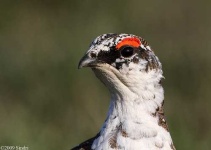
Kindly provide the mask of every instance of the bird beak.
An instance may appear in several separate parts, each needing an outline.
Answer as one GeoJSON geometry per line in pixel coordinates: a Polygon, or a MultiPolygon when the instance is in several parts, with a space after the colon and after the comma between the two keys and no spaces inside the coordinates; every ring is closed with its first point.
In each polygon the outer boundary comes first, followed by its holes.
{"type": "Polygon", "coordinates": [[[89,53],[88,53],[84,55],[81,59],[78,66],[78,69],[81,69],[83,67],[90,67],[94,66],[95,62],[96,64],[96,59],[95,58],[91,58],[89,55],[89,53]]]}

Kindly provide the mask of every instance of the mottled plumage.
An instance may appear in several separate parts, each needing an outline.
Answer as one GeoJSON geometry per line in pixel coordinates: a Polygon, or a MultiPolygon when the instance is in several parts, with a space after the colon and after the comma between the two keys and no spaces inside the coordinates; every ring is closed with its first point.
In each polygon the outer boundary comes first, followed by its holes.
{"type": "Polygon", "coordinates": [[[158,58],[154,53],[148,44],[143,38],[130,34],[103,34],[95,39],[91,44],[89,49],[79,63],[79,68],[86,67],[91,67],[95,74],[105,85],[109,90],[111,95],[111,99],[107,118],[103,126],[100,131],[96,136],[89,140],[72,149],[73,150],[122,150],[175,150],[169,131],[164,114],[163,106],[164,102],[164,92],[161,84],[161,80],[163,77],[162,66],[158,58]]]}

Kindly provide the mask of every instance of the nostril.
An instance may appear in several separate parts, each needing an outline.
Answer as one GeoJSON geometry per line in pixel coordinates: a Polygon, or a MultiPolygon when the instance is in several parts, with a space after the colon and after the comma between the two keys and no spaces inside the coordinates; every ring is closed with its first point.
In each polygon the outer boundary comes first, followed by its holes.
{"type": "Polygon", "coordinates": [[[96,53],[92,52],[90,54],[91,58],[96,58],[97,57],[96,53]]]}

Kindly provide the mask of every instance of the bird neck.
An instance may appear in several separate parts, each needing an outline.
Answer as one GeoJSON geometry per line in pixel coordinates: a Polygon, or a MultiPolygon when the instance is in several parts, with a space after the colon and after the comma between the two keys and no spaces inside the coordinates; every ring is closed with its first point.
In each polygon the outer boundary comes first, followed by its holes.
{"type": "Polygon", "coordinates": [[[92,148],[98,150],[102,146],[107,147],[107,149],[117,148],[120,147],[125,147],[122,149],[144,149],[143,147],[149,150],[151,146],[153,149],[165,147],[167,149],[173,149],[173,146],[170,134],[169,133],[167,124],[165,119],[163,110],[164,98],[164,93],[163,88],[160,83],[158,79],[147,82],[143,82],[135,87],[130,87],[129,92],[125,93],[126,92],[111,92],[111,99],[108,113],[107,118],[101,129],[100,136],[93,142],[92,148]],[[126,143],[131,143],[131,145],[127,145],[126,143]],[[146,146],[147,141],[148,145],[146,146]]]}
{"type": "MultiPolygon", "coordinates": [[[[107,118],[106,125],[112,125],[112,123],[115,119],[117,120],[115,126],[119,124],[120,125],[128,124],[130,125],[139,127],[140,124],[144,124],[149,125],[153,124],[155,125],[159,125],[159,112],[160,114],[162,110],[163,112],[164,96],[164,92],[162,86],[158,82],[156,83],[152,82],[140,87],[139,88],[139,89],[135,88],[131,90],[134,91],[136,90],[140,92],[134,94],[133,92],[126,95],[122,95],[119,93],[111,93],[111,100],[109,108],[109,110],[107,118]]],[[[164,113],[162,112],[163,117],[163,121],[165,121],[164,118],[164,113]]],[[[129,128],[129,126],[128,125],[124,128],[129,128]]]]}

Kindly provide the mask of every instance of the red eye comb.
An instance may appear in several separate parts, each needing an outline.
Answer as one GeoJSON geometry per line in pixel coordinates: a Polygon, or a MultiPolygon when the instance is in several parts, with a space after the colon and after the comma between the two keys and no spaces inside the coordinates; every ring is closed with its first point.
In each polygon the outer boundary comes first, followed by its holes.
{"type": "Polygon", "coordinates": [[[125,45],[127,45],[135,47],[139,47],[141,44],[140,40],[139,39],[134,37],[129,37],[131,38],[126,38],[121,41],[116,45],[116,49],[119,50],[119,48],[125,45]]]}

